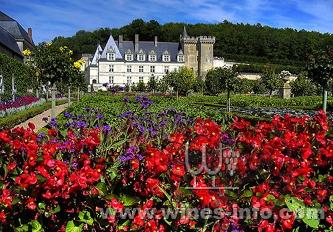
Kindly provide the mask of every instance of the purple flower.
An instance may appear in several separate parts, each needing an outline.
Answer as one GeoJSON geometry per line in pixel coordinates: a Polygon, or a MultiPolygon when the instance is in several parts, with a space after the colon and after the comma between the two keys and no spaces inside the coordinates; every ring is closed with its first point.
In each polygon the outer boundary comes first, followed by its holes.
{"type": "Polygon", "coordinates": [[[48,117],[44,117],[43,116],[42,121],[47,122],[48,122],[48,117]]]}
{"type": "Polygon", "coordinates": [[[95,117],[98,119],[101,119],[105,117],[101,114],[99,114],[95,117]]]}
{"type": "Polygon", "coordinates": [[[84,121],[78,121],[77,123],[76,121],[76,125],[78,128],[82,128],[87,126],[87,123],[84,121]]]}
{"type": "Polygon", "coordinates": [[[127,97],[126,97],[122,100],[126,103],[129,103],[130,101],[131,100],[127,97]]]}
{"type": "Polygon", "coordinates": [[[70,113],[66,112],[64,112],[64,117],[67,118],[71,118],[72,116],[70,113]]]}
{"type": "Polygon", "coordinates": [[[50,126],[52,127],[56,127],[57,125],[57,123],[56,118],[51,118],[50,122],[49,123],[50,126]]]}
{"type": "Polygon", "coordinates": [[[104,133],[109,133],[111,131],[111,127],[108,125],[104,125],[102,130],[103,130],[104,133]]]}
{"type": "Polygon", "coordinates": [[[135,101],[141,104],[142,108],[146,109],[147,108],[152,104],[153,104],[153,101],[148,98],[149,97],[143,96],[136,96],[135,101]]]}

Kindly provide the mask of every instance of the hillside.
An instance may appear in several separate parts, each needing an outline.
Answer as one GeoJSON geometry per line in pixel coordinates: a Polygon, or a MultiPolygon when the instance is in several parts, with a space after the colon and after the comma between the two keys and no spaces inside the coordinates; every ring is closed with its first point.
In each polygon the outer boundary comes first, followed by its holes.
{"type": "Polygon", "coordinates": [[[244,24],[235,24],[227,21],[217,24],[193,24],[173,23],[161,24],[153,20],[146,22],[141,19],[136,19],[131,24],[118,28],[102,28],[92,32],[84,31],[78,31],[73,37],[56,37],[52,42],[58,45],[66,45],[73,49],[77,57],[80,57],[82,53],[93,53],[98,43],[104,45],[111,33],[116,39],[120,33],[124,35],[124,39],[133,40],[136,33],[140,34],[140,40],[153,40],[154,36],[158,35],[160,41],[178,41],[184,25],[186,25],[188,33],[193,36],[204,35],[212,35],[216,37],[216,43],[214,49],[214,55],[226,58],[227,60],[240,61],[245,61],[255,63],[266,63],[287,64],[300,66],[306,61],[308,54],[310,54],[315,50],[321,49],[327,46],[333,46],[333,35],[328,33],[324,34],[317,32],[310,32],[303,30],[299,31],[290,28],[282,29],[272,28],[267,26],[244,24]]]}

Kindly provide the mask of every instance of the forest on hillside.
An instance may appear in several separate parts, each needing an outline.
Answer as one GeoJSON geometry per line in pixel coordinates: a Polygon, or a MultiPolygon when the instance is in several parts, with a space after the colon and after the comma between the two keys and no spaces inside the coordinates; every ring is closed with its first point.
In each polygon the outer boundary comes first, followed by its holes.
{"type": "Polygon", "coordinates": [[[195,24],[173,23],[160,24],[154,20],[146,22],[141,19],[136,19],[129,24],[120,28],[101,28],[91,32],[82,30],[77,32],[73,37],[56,37],[52,42],[60,46],[66,45],[72,49],[77,57],[80,57],[82,53],[93,53],[98,43],[104,46],[111,33],[116,40],[120,34],[124,35],[124,40],[134,40],[134,34],[140,34],[140,40],[153,40],[157,34],[159,41],[172,41],[177,42],[185,24],[188,34],[192,36],[209,35],[216,37],[216,43],[214,47],[214,56],[223,57],[227,60],[234,61],[256,63],[272,63],[299,66],[303,66],[309,54],[327,47],[333,47],[333,35],[328,33],[311,32],[303,30],[299,31],[291,28],[279,29],[266,26],[259,24],[253,25],[240,23],[236,24],[226,21],[216,24],[195,24]]]}

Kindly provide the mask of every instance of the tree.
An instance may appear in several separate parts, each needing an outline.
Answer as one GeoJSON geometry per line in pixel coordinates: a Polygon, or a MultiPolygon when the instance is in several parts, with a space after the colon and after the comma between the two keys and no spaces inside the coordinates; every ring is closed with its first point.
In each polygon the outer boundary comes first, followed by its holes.
{"type": "Polygon", "coordinates": [[[156,80],[155,76],[152,75],[149,80],[147,84],[147,90],[154,93],[156,91],[158,84],[156,80]]]}
{"type": "Polygon", "coordinates": [[[172,87],[174,91],[176,91],[178,97],[178,94],[183,95],[187,95],[187,93],[191,90],[193,90],[194,85],[196,81],[195,75],[193,71],[193,70],[186,67],[181,67],[179,70],[171,72],[164,77],[164,79],[168,85],[168,86],[172,87]]]}
{"type": "Polygon", "coordinates": [[[317,88],[314,83],[310,82],[312,81],[308,79],[307,74],[306,72],[302,72],[297,78],[296,80],[291,82],[291,90],[293,95],[296,96],[307,96],[316,95],[317,92],[317,88]]]}
{"type": "Polygon", "coordinates": [[[230,96],[231,92],[235,90],[238,82],[239,81],[237,77],[238,74],[237,73],[234,69],[224,68],[219,68],[218,71],[220,73],[220,77],[221,87],[225,90],[227,91],[227,111],[230,112],[231,110],[231,101],[230,96]]]}
{"type": "Polygon", "coordinates": [[[219,72],[219,69],[211,69],[207,74],[206,76],[205,83],[206,92],[210,95],[216,95],[222,92],[222,90],[220,78],[221,76],[219,72]]]}
{"type": "Polygon", "coordinates": [[[73,61],[73,51],[68,48],[67,46],[59,47],[46,43],[40,43],[35,49],[29,56],[30,64],[35,71],[37,81],[41,84],[46,84],[50,81],[51,85],[56,84],[62,85],[63,84],[67,85],[73,83],[77,85],[82,83],[83,75],[80,69],[84,62],[83,60],[73,61]]]}
{"type": "Polygon", "coordinates": [[[261,76],[261,78],[260,80],[264,86],[268,89],[269,93],[270,98],[271,97],[274,90],[275,90],[281,86],[282,86],[283,82],[279,75],[274,72],[275,71],[270,70],[266,70],[261,76]]]}
{"type": "Polygon", "coordinates": [[[321,86],[323,90],[323,107],[324,111],[326,111],[327,101],[327,90],[329,86],[329,82],[332,81],[333,77],[333,48],[327,48],[326,50],[320,51],[313,54],[310,58],[307,66],[309,78],[313,81],[321,86]]]}
{"type": "Polygon", "coordinates": [[[136,87],[136,91],[141,92],[145,92],[146,90],[146,86],[143,81],[139,81],[139,82],[136,87]]]}

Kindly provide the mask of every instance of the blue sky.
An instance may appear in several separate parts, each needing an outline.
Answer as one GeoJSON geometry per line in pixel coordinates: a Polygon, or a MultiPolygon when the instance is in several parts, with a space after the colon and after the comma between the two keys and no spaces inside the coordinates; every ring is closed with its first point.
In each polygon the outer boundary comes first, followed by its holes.
{"type": "Polygon", "coordinates": [[[287,27],[333,33],[333,0],[0,0],[0,10],[19,21],[24,28],[32,27],[34,40],[37,42],[48,41],[52,40],[55,36],[71,36],[77,31],[82,29],[90,31],[102,27],[119,27],[129,23],[134,19],[139,18],[146,20],[155,19],[161,23],[172,22],[201,23],[219,23],[225,19],[234,22],[240,22],[253,24],[258,23],[275,27],[287,27]]]}

